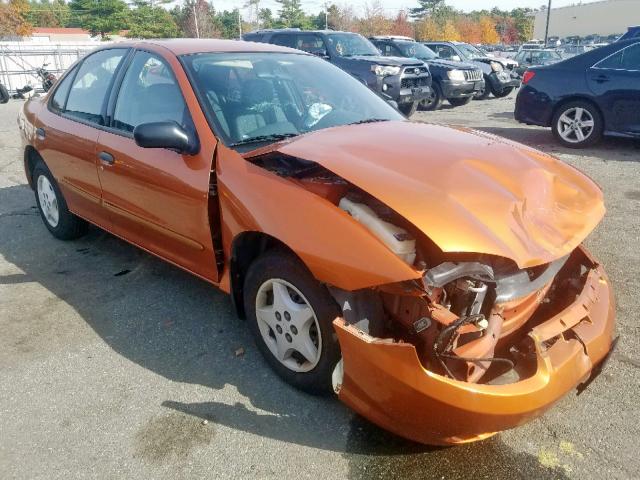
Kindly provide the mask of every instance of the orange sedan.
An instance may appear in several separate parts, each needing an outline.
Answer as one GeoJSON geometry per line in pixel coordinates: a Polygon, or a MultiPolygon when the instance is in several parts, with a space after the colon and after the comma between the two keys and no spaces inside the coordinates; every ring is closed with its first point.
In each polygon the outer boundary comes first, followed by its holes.
{"type": "Polygon", "coordinates": [[[528,147],[480,132],[409,122],[390,105],[347,74],[320,58],[273,45],[211,40],[180,40],[114,44],[95,51],[70,68],[47,95],[27,102],[18,119],[24,143],[24,166],[45,226],[58,239],[76,239],[92,223],[228,292],[240,317],[245,318],[267,363],[288,383],[311,393],[335,392],[342,401],[377,424],[407,438],[430,444],[453,444],[481,439],[534,418],[575,387],[588,381],[611,349],[615,304],[607,275],[581,244],[604,215],[602,192],[590,179],[560,161],[528,147]]]}

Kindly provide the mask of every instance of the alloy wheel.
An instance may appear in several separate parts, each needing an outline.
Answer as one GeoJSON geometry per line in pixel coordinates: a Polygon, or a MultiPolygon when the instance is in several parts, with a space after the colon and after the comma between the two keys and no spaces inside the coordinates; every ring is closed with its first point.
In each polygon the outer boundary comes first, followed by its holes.
{"type": "Polygon", "coordinates": [[[581,143],[588,139],[594,131],[595,123],[593,116],[588,110],[580,107],[572,107],[564,112],[558,119],[557,131],[561,138],[568,143],[576,144],[581,143]]]}

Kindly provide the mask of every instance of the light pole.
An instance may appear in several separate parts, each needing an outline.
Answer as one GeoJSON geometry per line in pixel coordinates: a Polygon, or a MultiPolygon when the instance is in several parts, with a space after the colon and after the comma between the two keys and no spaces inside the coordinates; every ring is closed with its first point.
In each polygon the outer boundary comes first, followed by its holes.
{"type": "Polygon", "coordinates": [[[545,36],[544,43],[545,49],[548,45],[548,40],[549,26],[551,11],[551,6],[552,0],[549,0],[548,4],[547,13],[546,23],[545,36]]]}

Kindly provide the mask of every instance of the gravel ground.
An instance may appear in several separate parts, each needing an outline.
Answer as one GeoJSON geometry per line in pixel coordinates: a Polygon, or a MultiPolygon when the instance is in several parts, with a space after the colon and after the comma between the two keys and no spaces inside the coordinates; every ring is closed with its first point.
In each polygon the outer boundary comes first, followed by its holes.
{"type": "Polygon", "coordinates": [[[79,242],[60,242],[50,237],[37,214],[33,193],[25,186],[15,115],[22,103],[16,100],[0,107],[0,416],[0,470],[3,478],[254,478],[555,479],[640,478],[640,460],[638,456],[640,363],[638,318],[640,282],[639,234],[640,230],[640,143],[608,139],[596,148],[575,152],[556,146],[548,130],[521,126],[512,119],[514,96],[416,115],[413,120],[471,126],[540,148],[583,170],[603,187],[609,213],[587,243],[604,263],[615,287],[618,304],[618,348],[602,374],[579,397],[572,392],[544,417],[483,442],[449,449],[431,448],[410,443],[374,427],[335,400],[309,397],[280,382],[258,355],[244,323],[235,319],[228,298],[201,281],[146,254],[95,228],[79,242]]]}

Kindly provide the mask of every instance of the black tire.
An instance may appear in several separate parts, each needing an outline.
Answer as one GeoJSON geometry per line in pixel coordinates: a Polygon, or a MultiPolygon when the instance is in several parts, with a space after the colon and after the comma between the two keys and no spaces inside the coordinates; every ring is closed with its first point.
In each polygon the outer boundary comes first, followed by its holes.
{"type": "Polygon", "coordinates": [[[4,85],[0,84],[0,104],[5,104],[9,102],[10,96],[8,92],[8,91],[4,85]]]}
{"type": "Polygon", "coordinates": [[[444,100],[441,88],[437,83],[433,83],[431,89],[431,94],[425,99],[421,100],[418,104],[418,109],[424,111],[434,111],[440,109],[444,100]]]}
{"type": "Polygon", "coordinates": [[[484,76],[485,84],[484,88],[474,95],[474,100],[484,100],[488,98],[490,96],[491,92],[491,86],[489,78],[486,75],[484,76]]]}
{"type": "Polygon", "coordinates": [[[400,104],[398,107],[399,111],[404,114],[407,118],[412,116],[416,111],[417,110],[418,102],[410,102],[412,103],[408,103],[400,104]]]}
{"type": "Polygon", "coordinates": [[[33,170],[32,177],[37,205],[44,224],[54,237],[63,240],[72,240],[83,236],[87,231],[87,222],[73,214],[69,210],[57,183],[49,170],[44,163],[40,159],[33,170]],[[53,188],[58,211],[58,222],[54,226],[47,218],[42,207],[38,191],[39,179],[41,176],[45,177],[53,188]]]}
{"type": "Polygon", "coordinates": [[[472,101],[473,97],[469,96],[470,97],[460,98],[452,98],[448,99],[449,103],[453,106],[456,107],[463,106],[468,104],[472,101]]]}
{"type": "Polygon", "coordinates": [[[498,92],[494,90],[492,90],[493,95],[497,98],[503,98],[509,95],[514,89],[514,87],[508,87],[498,92]]]}
{"type": "Polygon", "coordinates": [[[291,254],[280,250],[269,250],[253,262],[247,274],[244,285],[244,303],[250,330],[258,348],[273,370],[286,382],[299,389],[311,394],[322,395],[333,391],[331,378],[334,369],[341,356],[338,340],[332,322],[339,314],[337,305],[326,288],[318,282],[301,262],[291,254]],[[268,347],[260,331],[256,314],[256,300],[260,287],[266,282],[273,279],[283,280],[296,287],[303,295],[315,313],[321,338],[320,358],[314,368],[306,372],[293,371],[278,360],[268,347]]]}
{"type": "Polygon", "coordinates": [[[589,102],[581,100],[572,101],[560,106],[554,114],[551,127],[554,137],[564,146],[570,148],[583,148],[591,146],[597,143],[602,137],[604,129],[604,123],[601,115],[597,107],[589,102]],[[577,108],[581,108],[591,116],[593,120],[593,128],[583,141],[576,140],[576,142],[565,140],[560,132],[560,120],[563,115],[568,113],[577,108]]]}

